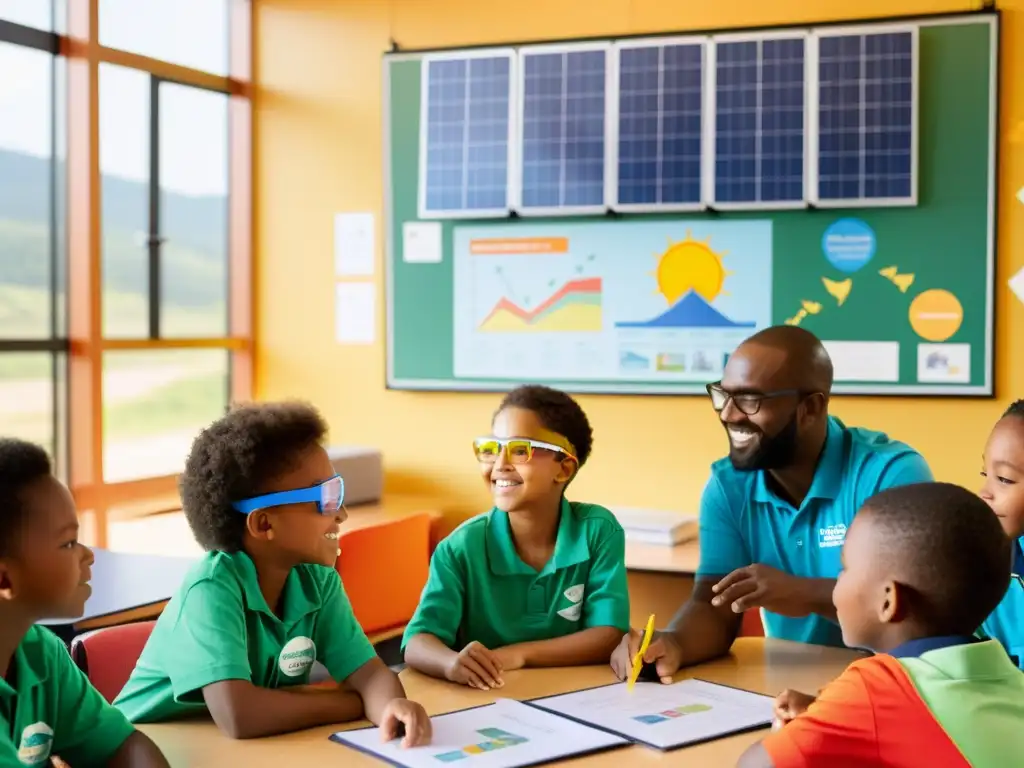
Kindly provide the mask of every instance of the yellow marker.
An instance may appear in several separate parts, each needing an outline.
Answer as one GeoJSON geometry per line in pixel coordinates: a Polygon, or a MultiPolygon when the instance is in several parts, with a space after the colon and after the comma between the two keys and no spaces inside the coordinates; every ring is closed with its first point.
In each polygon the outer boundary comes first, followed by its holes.
{"type": "Polygon", "coordinates": [[[633,665],[630,677],[627,684],[628,690],[632,690],[639,676],[643,666],[643,659],[648,647],[654,632],[655,615],[651,614],[648,620],[640,647],[633,661],[633,665]]]}

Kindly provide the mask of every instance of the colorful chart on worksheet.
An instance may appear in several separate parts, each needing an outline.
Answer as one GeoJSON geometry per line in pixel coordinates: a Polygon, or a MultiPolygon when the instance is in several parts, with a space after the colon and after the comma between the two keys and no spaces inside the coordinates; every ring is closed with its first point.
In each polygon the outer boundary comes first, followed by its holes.
{"type": "Polygon", "coordinates": [[[669,749],[723,737],[735,733],[770,726],[773,716],[773,697],[698,680],[691,679],[668,685],[657,683],[637,683],[631,692],[624,683],[535,700],[530,703],[551,712],[619,734],[637,742],[661,749],[669,749]]]}
{"type": "Polygon", "coordinates": [[[456,377],[529,379],[620,379],[701,383],[717,379],[729,354],[750,334],[772,323],[772,222],[660,222],[598,223],[499,227],[457,226],[454,235],[454,367],[456,377]]]}
{"type": "Polygon", "coordinates": [[[433,736],[431,744],[402,750],[397,740],[381,744],[378,728],[370,728],[334,733],[331,740],[375,756],[391,764],[405,768],[441,768],[452,765],[462,768],[517,768],[628,745],[628,740],[621,736],[596,729],[515,701],[503,699],[490,705],[432,717],[433,736]]]}

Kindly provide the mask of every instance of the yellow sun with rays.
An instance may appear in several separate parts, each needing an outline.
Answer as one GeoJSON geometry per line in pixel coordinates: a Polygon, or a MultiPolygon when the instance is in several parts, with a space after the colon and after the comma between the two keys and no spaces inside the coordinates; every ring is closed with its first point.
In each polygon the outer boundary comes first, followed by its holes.
{"type": "Polygon", "coordinates": [[[671,306],[691,289],[709,303],[723,292],[722,288],[726,277],[732,273],[723,266],[722,259],[727,252],[716,253],[710,246],[710,237],[702,241],[693,239],[689,229],[684,240],[677,242],[669,241],[667,249],[662,254],[656,254],[658,261],[656,269],[652,274],[656,277],[658,290],[671,306]]]}

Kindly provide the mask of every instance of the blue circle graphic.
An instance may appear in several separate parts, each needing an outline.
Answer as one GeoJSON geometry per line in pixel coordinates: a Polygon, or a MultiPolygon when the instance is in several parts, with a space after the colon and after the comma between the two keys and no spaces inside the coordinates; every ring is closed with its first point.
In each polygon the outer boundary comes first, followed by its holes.
{"type": "Polygon", "coordinates": [[[856,272],[868,263],[875,254],[877,243],[875,233],[864,221],[854,218],[845,218],[836,221],[829,226],[822,238],[822,249],[827,260],[837,269],[846,273],[856,272]]]}

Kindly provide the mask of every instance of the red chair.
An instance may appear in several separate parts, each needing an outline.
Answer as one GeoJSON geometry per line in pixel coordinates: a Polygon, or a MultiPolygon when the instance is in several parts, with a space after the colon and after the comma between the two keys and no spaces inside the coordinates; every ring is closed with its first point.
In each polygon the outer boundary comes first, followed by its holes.
{"type": "Polygon", "coordinates": [[[72,658],[97,690],[111,703],[125,685],[155,625],[154,620],[97,629],[76,637],[72,641],[70,650],[72,658]]]}
{"type": "Polygon", "coordinates": [[[764,637],[765,635],[762,617],[759,608],[751,608],[744,612],[739,633],[739,637],[764,637]]]}

